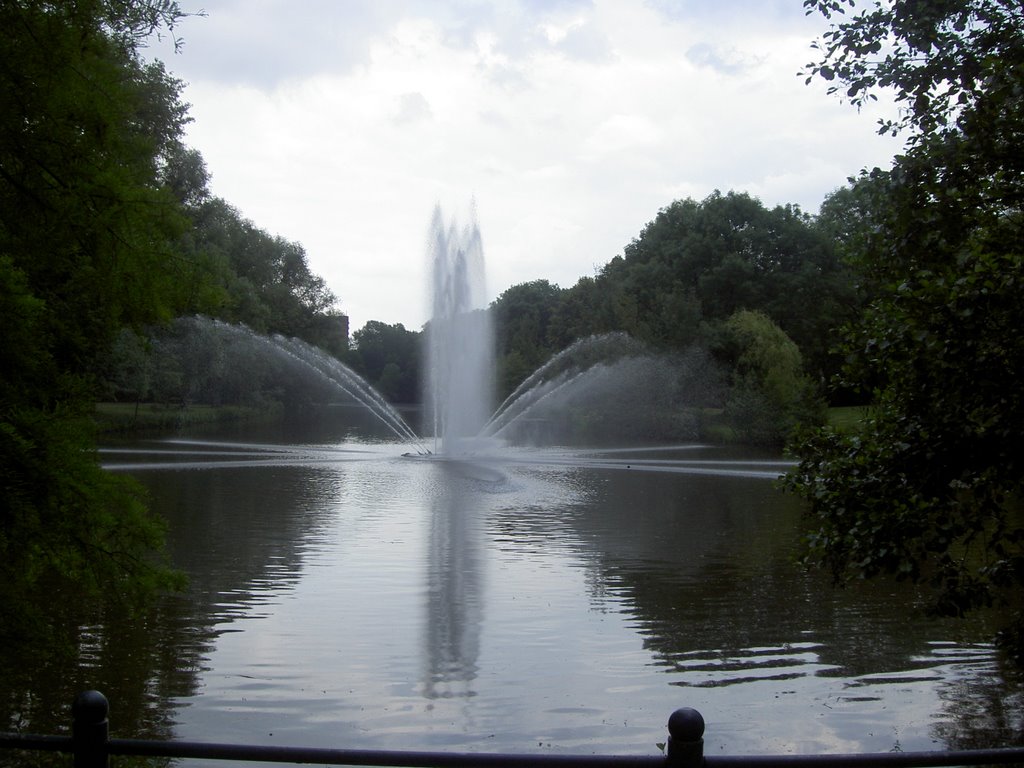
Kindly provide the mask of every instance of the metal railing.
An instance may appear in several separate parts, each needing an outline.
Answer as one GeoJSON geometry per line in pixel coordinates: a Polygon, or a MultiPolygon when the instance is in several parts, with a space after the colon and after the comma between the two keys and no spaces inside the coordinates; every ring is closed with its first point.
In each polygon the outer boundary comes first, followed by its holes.
{"type": "Polygon", "coordinates": [[[776,755],[764,756],[703,756],[704,717],[695,709],[681,707],[670,715],[664,756],[554,755],[328,749],[109,738],[108,699],[97,690],[79,693],[72,705],[72,731],[70,737],[0,733],[0,749],[60,752],[73,755],[73,768],[108,768],[110,756],[248,761],[360,766],[390,766],[394,768],[644,768],[868,768],[926,768],[934,766],[1024,765],[1024,747],[955,751],[895,752],[867,754],[776,755]]]}

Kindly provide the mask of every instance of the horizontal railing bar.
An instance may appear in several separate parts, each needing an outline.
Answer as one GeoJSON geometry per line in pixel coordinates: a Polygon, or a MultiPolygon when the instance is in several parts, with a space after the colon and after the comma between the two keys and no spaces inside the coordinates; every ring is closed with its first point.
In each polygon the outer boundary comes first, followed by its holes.
{"type": "MultiPolygon", "coordinates": [[[[455,768],[477,766],[488,768],[518,768],[540,764],[564,767],[590,765],[626,768],[664,768],[666,760],[663,756],[570,755],[351,750],[181,742],[110,739],[110,754],[158,757],[245,760],[271,762],[294,762],[362,766],[391,766],[406,768],[455,768]]],[[[864,768],[868,766],[886,766],[890,768],[921,768],[966,765],[1024,764],[1024,747],[948,752],[933,751],[850,754],[715,756],[704,757],[706,768],[864,768]]]]}
{"type": "Polygon", "coordinates": [[[453,768],[473,766],[488,768],[518,768],[542,764],[567,768],[586,765],[626,768],[664,768],[665,760],[664,756],[647,756],[577,755],[478,753],[372,750],[357,750],[185,742],[162,742],[143,740],[109,739],[108,750],[110,754],[152,757],[195,758],[276,762],[293,762],[361,766],[392,766],[396,768],[453,768]]]}
{"type": "Polygon", "coordinates": [[[1024,764],[1024,748],[998,748],[977,750],[898,752],[843,754],[708,756],[703,759],[708,768],[865,768],[869,766],[885,768],[942,768],[948,766],[963,766],[1024,764]]]}
{"type": "MultiPolygon", "coordinates": [[[[397,768],[521,768],[541,764],[566,768],[585,765],[624,768],[664,768],[667,758],[660,756],[569,755],[535,754],[461,753],[379,750],[357,750],[128,739],[110,739],[105,745],[107,753],[113,755],[291,763],[313,763],[325,765],[390,766],[397,768]]],[[[866,768],[871,765],[886,768],[941,768],[948,766],[1024,764],[1024,748],[1001,748],[997,749],[851,754],[708,756],[702,758],[706,768],[866,768]]],[[[73,751],[72,737],[0,733],[0,748],[68,752],[73,751]]]]}

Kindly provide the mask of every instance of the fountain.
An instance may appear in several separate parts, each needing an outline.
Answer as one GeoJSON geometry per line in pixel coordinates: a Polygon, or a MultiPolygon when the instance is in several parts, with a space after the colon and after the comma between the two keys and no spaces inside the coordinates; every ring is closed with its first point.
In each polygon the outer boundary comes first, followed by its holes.
{"type": "Polygon", "coordinates": [[[439,207],[434,208],[428,244],[432,318],[427,328],[425,403],[429,411],[426,424],[432,427],[434,454],[451,459],[459,457],[483,460],[498,444],[527,442],[549,444],[572,438],[590,439],[603,430],[606,438],[693,438],[698,432],[696,409],[681,409],[678,403],[707,401],[710,390],[719,388],[714,366],[707,355],[694,349],[673,359],[658,355],[622,331],[580,338],[533,373],[491,413],[495,363],[490,313],[486,311],[483,250],[479,228],[472,212],[465,228],[446,221],[439,207]]]}
{"type": "Polygon", "coordinates": [[[333,356],[299,339],[260,335],[243,326],[205,318],[183,318],[153,337],[147,378],[163,382],[147,385],[151,395],[163,402],[233,402],[260,406],[267,400],[295,404],[332,402],[340,392],[362,407],[400,441],[414,446],[414,454],[482,464],[503,444],[560,445],[693,439],[699,434],[699,404],[713,404],[720,379],[709,357],[697,349],[667,359],[621,331],[578,339],[532,374],[492,413],[495,361],[492,326],[485,293],[483,249],[479,226],[472,208],[465,227],[445,218],[436,206],[430,224],[428,244],[431,321],[425,327],[424,440],[365,379],[333,356]]]}
{"type": "Polygon", "coordinates": [[[435,452],[451,456],[472,453],[492,408],[494,353],[490,316],[486,309],[482,240],[473,211],[468,225],[461,230],[454,221],[446,224],[439,205],[434,211],[430,229],[428,248],[431,276],[431,320],[427,328],[427,353],[425,401],[429,409],[427,423],[433,425],[435,452]]]}
{"type": "MultiPolygon", "coordinates": [[[[119,623],[88,624],[91,638],[122,637],[138,662],[125,689],[172,692],[143,698],[153,705],[133,718],[172,725],[179,738],[214,741],[226,732],[272,735],[322,746],[342,741],[369,750],[413,738],[432,748],[505,751],[535,736],[538,751],[609,748],[637,738],[632,714],[678,698],[678,690],[718,696],[724,713],[735,700],[755,713],[775,685],[781,735],[798,747],[808,740],[802,726],[840,687],[866,687],[872,702],[886,702],[891,680],[919,679],[924,666],[932,683],[917,689],[909,723],[921,720],[917,692],[942,703],[978,675],[980,701],[990,701],[992,649],[937,640],[925,627],[874,666],[865,668],[858,650],[865,640],[892,650],[885,634],[907,595],[874,605],[821,598],[819,582],[777,566],[792,553],[800,512],[768,486],[788,468],[779,458],[711,448],[693,441],[718,376],[708,356],[694,349],[670,361],[621,332],[581,338],[529,376],[489,417],[492,355],[479,271],[483,250],[475,221],[461,229],[434,212],[430,248],[434,318],[427,334],[431,351],[428,403],[437,457],[362,378],[320,350],[284,337],[265,337],[238,326],[197,318],[182,321],[152,344],[153,376],[165,365],[164,402],[259,402],[335,405],[342,418],[310,429],[265,430],[261,424],[152,443],[118,441],[102,449],[105,468],[134,473],[150,492],[155,514],[167,516],[177,562],[194,580],[189,593],[153,612],[153,632],[121,631],[119,623]],[[371,414],[390,431],[385,441],[364,426],[371,414]],[[776,623],[736,621],[753,607],[776,623]],[[421,459],[399,459],[397,454],[420,443],[421,459]],[[839,679],[829,672],[846,663],[856,674],[839,679]],[[855,617],[837,630],[835,616],[855,617]]],[[[121,679],[123,653],[85,654],[81,673],[121,679]]],[[[851,696],[823,741],[852,738],[841,729],[844,716],[862,725],[865,707],[851,696]]],[[[650,746],[659,735],[643,731],[639,738],[650,746]]],[[[924,725],[914,738],[931,743],[924,725]]]]}

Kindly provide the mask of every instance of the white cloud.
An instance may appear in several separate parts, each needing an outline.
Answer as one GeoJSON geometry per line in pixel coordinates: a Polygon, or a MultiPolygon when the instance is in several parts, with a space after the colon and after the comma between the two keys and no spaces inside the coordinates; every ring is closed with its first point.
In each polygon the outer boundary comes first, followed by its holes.
{"type": "Polygon", "coordinates": [[[713,0],[683,3],[672,16],[641,0],[551,4],[227,2],[219,1],[206,20],[191,20],[181,29],[187,48],[168,64],[191,82],[184,97],[193,104],[189,140],[208,160],[214,191],[264,228],[305,245],[311,264],[339,296],[356,329],[371,318],[418,327],[426,318],[424,244],[434,203],[459,212],[475,196],[486,252],[492,298],[515,283],[544,278],[567,287],[616,255],[662,207],[683,196],[702,198],[715,189],[749,191],[770,205],[793,201],[814,212],[824,195],[865,165],[886,164],[897,145],[874,135],[874,116],[861,114],[825,95],[823,87],[806,87],[796,73],[810,57],[809,41],[822,29],[778,3],[744,3],[744,14],[713,0]]]}
{"type": "Polygon", "coordinates": [[[399,125],[417,122],[421,120],[430,120],[433,116],[433,112],[427,99],[419,92],[403,93],[398,99],[399,105],[393,122],[399,125]]]}
{"type": "Polygon", "coordinates": [[[739,75],[748,71],[760,62],[744,54],[733,47],[726,47],[706,42],[699,42],[689,48],[686,52],[686,57],[690,62],[699,67],[706,67],[726,75],[739,75]]]}

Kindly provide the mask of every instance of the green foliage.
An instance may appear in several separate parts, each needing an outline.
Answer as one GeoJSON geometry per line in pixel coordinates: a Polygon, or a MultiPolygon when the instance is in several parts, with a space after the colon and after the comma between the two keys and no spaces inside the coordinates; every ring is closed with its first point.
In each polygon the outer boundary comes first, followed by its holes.
{"type": "Polygon", "coordinates": [[[503,398],[562,347],[554,343],[556,314],[561,305],[564,291],[544,279],[510,287],[492,303],[491,308],[495,330],[496,354],[498,362],[498,390],[503,398]]]}
{"type": "MultiPolygon", "coordinates": [[[[1024,363],[1021,304],[1024,161],[1019,150],[1024,124],[1024,13],[1018,3],[964,0],[932,4],[900,2],[876,6],[834,26],[821,45],[823,56],[809,71],[842,84],[851,99],[871,98],[878,88],[889,88],[907,109],[901,122],[883,124],[883,130],[910,129],[908,148],[889,171],[864,174],[854,187],[869,226],[850,241],[850,258],[873,292],[861,322],[847,329],[845,385],[871,388],[874,406],[862,429],[846,436],[829,429],[806,437],[794,447],[803,460],[787,484],[810,501],[815,527],[811,555],[829,565],[838,578],[887,574],[930,582],[937,590],[936,609],[956,615],[997,600],[1020,606],[1024,576],[1024,529],[1020,516],[1022,427],[1024,415],[1019,379],[1024,363]]],[[[808,3],[828,15],[842,13],[842,3],[808,3]]]]}
{"type": "Polygon", "coordinates": [[[623,258],[616,258],[603,268],[598,280],[612,304],[615,326],[651,343],[681,349],[703,338],[703,322],[723,321],[739,310],[759,310],[772,319],[799,346],[809,370],[822,377],[834,371],[828,352],[830,330],[849,318],[856,304],[851,277],[837,256],[826,233],[797,208],[785,205],[768,210],[758,200],[741,193],[714,194],[702,201],[680,200],[665,208],[625,250],[623,258]]]}
{"type": "Polygon", "coordinates": [[[876,405],[858,433],[844,435],[835,429],[810,437],[797,449],[804,459],[789,484],[810,499],[819,528],[812,541],[814,550],[836,573],[869,576],[885,573],[929,580],[939,590],[937,607],[944,613],[960,613],[991,602],[998,591],[1017,592],[1024,577],[1024,534],[1017,507],[1021,486],[1021,425],[1024,421],[1024,402],[1018,386],[1018,372],[1024,369],[1024,343],[1020,335],[1019,288],[1024,268],[1019,254],[979,254],[956,261],[942,273],[917,277],[925,283],[914,288],[909,282],[871,307],[867,325],[855,335],[860,345],[848,374],[879,369],[886,382],[876,392],[876,405]]]}
{"type": "Polygon", "coordinates": [[[164,318],[174,310],[179,282],[167,244],[184,226],[172,197],[153,182],[162,153],[180,132],[186,116],[177,96],[178,86],[158,64],[142,65],[119,36],[105,33],[107,6],[100,3],[50,4],[26,2],[4,4],[0,17],[5,33],[0,43],[0,169],[0,251],[9,255],[27,277],[35,294],[47,304],[45,331],[60,341],[52,348],[62,365],[83,369],[96,350],[112,337],[121,323],[164,318]]]}
{"type": "Polygon", "coordinates": [[[181,581],[159,556],[163,539],[163,523],[148,513],[141,488],[126,478],[112,475],[99,468],[92,450],[91,413],[65,406],[50,412],[27,408],[7,408],[0,423],[0,486],[3,490],[3,512],[0,539],[3,562],[0,583],[0,641],[10,644],[62,631],[53,623],[60,619],[47,613],[47,591],[74,589],[86,604],[94,601],[133,607],[158,590],[180,588],[181,581]]]}
{"type": "Polygon", "coordinates": [[[161,177],[177,197],[187,214],[191,225],[178,241],[177,248],[198,266],[188,293],[188,311],[244,325],[260,333],[276,333],[299,338],[327,349],[339,357],[346,352],[348,340],[347,319],[336,309],[337,299],[323,279],[310,270],[306,253],[301,244],[271,235],[245,218],[227,202],[210,194],[205,164],[197,152],[180,147],[170,155],[161,177]]]}
{"type": "Polygon", "coordinates": [[[370,321],[353,335],[354,349],[346,358],[361,375],[392,403],[411,403],[419,401],[421,393],[420,369],[421,355],[421,333],[406,330],[403,324],[390,325],[377,321],[370,321]]]}
{"type": "Polygon", "coordinates": [[[804,374],[800,350],[764,312],[741,310],[728,319],[724,325],[724,340],[732,372],[733,382],[725,407],[725,417],[736,433],[747,443],[781,446],[799,424],[821,424],[824,412],[814,397],[814,388],[804,374]]]}
{"type": "MultiPolygon", "coordinates": [[[[172,244],[180,259],[194,267],[178,281],[182,298],[177,309],[181,315],[197,314],[217,318],[261,333],[297,337],[322,348],[339,358],[348,353],[348,318],[335,309],[336,299],[321,278],[310,271],[302,245],[271,235],[244,218],[226,202],[209,194],[207,170],[200,154],[175,143],[160,170],[159,178],[177,199],[189,225],[172,244]]],[[[193,327],[194,343],[207,347],[201,352],[188,349],[181,323],[176,327],[150,326],[144,329],[124,329],[106,353],[97,355],[94,370],[101,380],[104,400],[165,403],[232,403],[261,408],[289,393],[305,403],[310,393],[271,384],[270,366],[261,365],[254,355],[233,350],[231,366],[224,363],[223,351],[212,353],[213,345],[193,327]],[[193,361],[205,359],[209,365],[196,366],[193,361]]]]}
{"type": "Polygon", "coordinates": [[[24,547],[17,555],[23,585],[55,579],[81,584],[87,594],[102,591],[128,598],[153,586],[172,583],[145,553],[159,549],[163,529],[146,514],[140,486],[99,469],[91,450],[91,412],[69,412],[61,409],[50,415],[28,410],[10,413],[2,426],[3,476],[6,506],[5,534],[16,535],[24,547]]]}
{"type": "MultiPolygon", "coordinates": [[[[621,331],[659,350],[679,352],[694,346],[716,346],[722,323],[739,311],[759,311],[796,344],[804,367],[815,382],[838,372],[840,361],[829,349],[833,329],[854,317],[859,301],[851,275],[834,248],[836,228],[855,224],[837,199],[831,218],[820,223],[791,205],[768,209],[747,194],[717,192],[702,201],[682,200],[665,207],[624,250],[624,254],[609,261],[595,278],[586,277],[567,290],[541,280],[511,287],[492,306],[497,340],[499,392],[506,394],[548,358],[583,337],[621,331]]],[[[781,426],[763,430],[764,440],[776,443],[781,426]]],[[[764,404],[751,395],[748,410],[758,411],[764,404]]]]}
{"type": "Polygon", "coordinates": [[[135,485],[99,470],[91,446],[92,366],[124,325],[139,325],[170,316],[185,301],[181,289],[193,265],[174,257],[172,243],[183,231],[186,222],[174,197],[160,184],[159,170],[177,141],[186,118],[177,83],[157,64],[143,64],[136,54],[137,42],[157,26],[169,26],[181,15],[174,3],[89,2],[53,3],[23,0],[0,4],[0,188],[0,316],[4,329],[0,401],[0,579],[5,628],[13,635],[30,625],[16,611],[28,605],[23,598],[73,581],[90,591],[128,600],[175,581],[151,553],[160,547],[160,526],[147,515],[135,485]]]}
{"type": "Polygon", "coordinates": [[[901,117],[880,122],[880,133],[912,129],[911,144],[952,127],[966,114],[987,112],[992,107],[1021,99],[1018,80],[1022,60],[1020,31],[1024,18],[1024,10],[1016,0],[949,0],[929,3],[918,0],[876,2],[845,20],[845,8],[856,9],[854,0],[805,0],[804,7],[836,22],[815,46],[823,58],[806,66],[807,83],[817,76],[832,83],[828,91],[849,99],[856,107],[877,98],[877,90],[890,90],[901,110],[901,117]]]}

